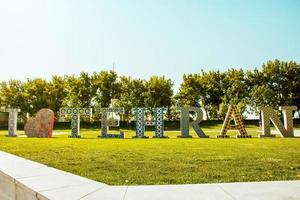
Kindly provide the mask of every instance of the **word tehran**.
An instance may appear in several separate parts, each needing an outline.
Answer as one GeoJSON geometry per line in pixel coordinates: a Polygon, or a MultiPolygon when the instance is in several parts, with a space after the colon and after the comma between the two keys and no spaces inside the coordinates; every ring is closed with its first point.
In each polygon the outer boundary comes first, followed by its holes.
{"type": "MultiPolygon", "coordinates": [[[[282,111],[283,117],[283,124],[275,110],[270,107],[262,107],[257,109],[261,112],[262,122],[262,132],[258,137],[275,137],[275,135],[271,134],[271,121],[279,133],[281,137],[294,137],[293,120],[293,111],[297,110],[297,106],[283,106],[278,109],[282,111]]],[[[184,138],[188,138],[192,137],[189,132],[190,131],[189,127],[191,126],[196,133],[201,138],[209,138],[200,127],[199,125],[203,119],[203,111],[198,107],[181,107],[179,109],[181,113],[180,126],[181,134],[177,137],[184,138]],[[194,120],[190,121],[190,113],[194,113],[196,116],[194,120]]],[[[242,117],[237,108],[236,105],[230,105],[221,130],[217,138],[228,138],[227,131],[231,129],[239,131],[238,132],[237,138],[251,138],[251,135],[248,135],[243,123],[242,117]],[[229,124],[231,120],[234,120],[234,125],[229,124]]],[[[98,138],[124,138],[124,134],[122,131],[118,134],[109,134],[109,126],[119,126],[119,122],[108,117],[109,113],[120,114],[124,114],[124,108],[101,108],[97,109],[101,114],[101,130],[98,138]]],[[[68,115],[71,116],[71,133],[70,137],[80,138],[80,115],[91,115],[93,109],[87,108],[62,108],[59,113],[64,116],[68,115]]],[[[148,138],[145,134],[145,126],[150,124],[145,123],[145,113],[147,109],[143,107],[137,107],[132,110],[135,115],[135,119],[136,133],[134,138],[148,138]]],[[[153,124],[155,128],[155,138],[168,138],[164,134],[164,114],[167,109],[163,107],[158,108],[153,108],[154,118],[155,120],[153,124]]],[[[53,128],[54,118],[51,110],[41,109],[45,112],[49,112],[49,117],[42,117],[38,120],[35,119],[34,124],[31,119],[32,127],[39,127],[41,125],[45,127],[44,123],[50,124],[45,129],[47,134],[44,134],[43,137],[51,137],[53,128]],[[44,120],[49,120],[46,122],[42,121],[44,120]]],[[[9,115],[9,126],[8,136],[17,136],[16,132],[17,128],[17,116],[20,111],[19,109],[8,109],[9,115]]],[[[26,128],[26,135],[32,135],[37,137],[41,137],[37,131],[41,129],[33,128],[26,128]],[[33,133],[30,131],[36,131],[33,133]]]]}

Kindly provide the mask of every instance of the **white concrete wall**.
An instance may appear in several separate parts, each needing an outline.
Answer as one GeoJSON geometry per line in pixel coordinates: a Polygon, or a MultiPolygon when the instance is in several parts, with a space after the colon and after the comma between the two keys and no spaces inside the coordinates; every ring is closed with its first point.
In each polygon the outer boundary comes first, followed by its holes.
{"type": "Polygon", "coordinates": [[[76,175],[59,170],[28,160],[0,151],[0,200],[36,200],[59,199],[63,200],[72,199],[79,199],[106,186],[105,184],[87,179],[76,175]],[[67,190],[68,191],[62,192],[59,190],[67,190]]]}

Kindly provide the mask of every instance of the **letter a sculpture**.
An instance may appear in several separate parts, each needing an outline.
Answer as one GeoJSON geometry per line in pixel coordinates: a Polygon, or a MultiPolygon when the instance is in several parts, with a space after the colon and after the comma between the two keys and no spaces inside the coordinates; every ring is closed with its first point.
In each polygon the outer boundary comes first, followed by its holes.
{"type": "Polygon", "coordinates": [[[237,129],[239,133],[236,137],[239,138],[251,138],[251,135],[248,135],[244,126],[242,119],[242,117],[237,108],[236,105],[230,105],[223,124],[221,131],[219,135],[216,136],[219,138],[229,138],[229,135],[226,135],[227,131],[231,129],[237,129]],[[234,126],[230,125],[230,122],[233,117],[235,124],[234,126]]]}

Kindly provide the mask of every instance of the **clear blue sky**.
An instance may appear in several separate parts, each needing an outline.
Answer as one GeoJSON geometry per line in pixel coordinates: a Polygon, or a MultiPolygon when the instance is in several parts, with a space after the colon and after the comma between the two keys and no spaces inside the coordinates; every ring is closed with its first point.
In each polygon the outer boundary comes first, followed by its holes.
{"type": "Polygon", "coordinates": [[[152,75],[164,75],[174,80],[176,89],[184,73],[198,73],[201,69],[207,70],[225,70],[231,67],[249,69],[260,67],[262,63],[270,59],[294,60],[300,62],[300,0],[209,0],[205,1],[197,0],[34,0],[0,0],[0,80],[40,77],[48,78],[53,75],[78,74],[82,71],[91,72],[111,69],[114,62],[119,74],[148,79],[152,75]]]}

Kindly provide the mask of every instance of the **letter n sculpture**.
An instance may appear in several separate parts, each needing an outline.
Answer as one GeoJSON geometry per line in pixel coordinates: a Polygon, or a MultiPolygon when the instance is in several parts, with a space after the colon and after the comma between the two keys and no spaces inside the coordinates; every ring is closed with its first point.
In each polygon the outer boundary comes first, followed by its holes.
{"type": "Polygon", "coordinates": [[[281,137],[294,137],[293,118],[293,111],[297,110],[297,106],[285,106],[279,107],[280,111],[281,109],[283,113],[284,125],[281,121],[275,110],[274,111],[271,107],[267,106],[268,107],[263,107],[258,109],[261,111],[262,119],[262,134],[259,135],[259,137],[275,137],[275,135],[271,133],[271,126],[270,122],[272,122],[276,129],[279,133],[281,137]]]}
{"type": "Polygon", "coordinates": [[[248,135],[243,123],[241,114],[239,112],[236,105],[230,105],[223,124],[221,131],[219,135],[216,136],[219,138],[229,138],[229,135],[226,135],[227,131],[231,129],[238,130],[239,134],[235,137],[240,138],[251,138],[251,135],[248,135]],[[230,125],[230,122],[233,117],[235,124],[236,125],[230,125]]]}
{"type": "Polygon", "coordinates": [[[75,138],[81,138],[80,131],[80,116],[83,115],[91,115],[92,113],[92,109],[90,108],[64,108],[60,109],[60,115],[70,115],[71,117],[71,135],[68,137],[75,138]]]}

